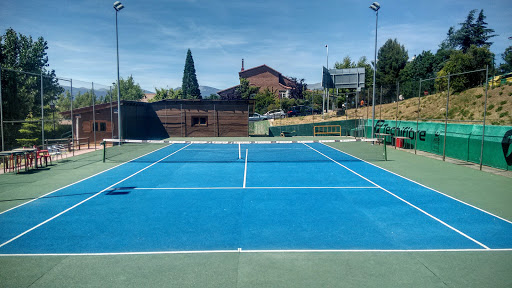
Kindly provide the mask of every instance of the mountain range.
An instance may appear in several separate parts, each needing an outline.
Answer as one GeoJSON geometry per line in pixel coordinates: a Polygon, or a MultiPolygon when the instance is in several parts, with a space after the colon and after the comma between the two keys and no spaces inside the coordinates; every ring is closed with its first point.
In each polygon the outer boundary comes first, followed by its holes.
{"type": "MultiPolygon", "coordinates": [[[[212,94],[217,94],[217,90],[218,91],[222,90],[220,89],[208,86],[199,86],[199,89],[203,98],[203,99],[208,98],[212,94]]],[[[182,88],[180,87],[178,87],[173,90],[178,90],[182,88]]]]}

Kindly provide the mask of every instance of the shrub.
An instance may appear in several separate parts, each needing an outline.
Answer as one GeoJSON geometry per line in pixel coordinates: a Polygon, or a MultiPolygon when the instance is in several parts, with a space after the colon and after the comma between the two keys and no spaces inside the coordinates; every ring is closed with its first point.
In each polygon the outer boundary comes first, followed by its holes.
{"type": "Polygon", "coordinates": [[[496,106],[494,104],[490,104],[487,109],[490,110],[491,110],[496,106]]]}
{"type": "Polygon", "coordinates": [[[482,97],[484,95],[482,94],[477,94],[476,97],[478,99],[482,97]]]}
{"type": "Polygon", "coordinates": [[[510,114],[508,113],[510,112],[506,111],[502,113],[499,115],[499,118],[502,118],[510,114]]]}
{"type": "Polygon", "coordinates": [[[503,107],[501,106],[500,106],[494,111],[497,112],[501,111],[503,107]]]}
{"type": "Polygon", "coordinates": [[[503,101],[502,102],[501,100],[500,105],[504,105],[508,102],[505,100],[503,101]]]}

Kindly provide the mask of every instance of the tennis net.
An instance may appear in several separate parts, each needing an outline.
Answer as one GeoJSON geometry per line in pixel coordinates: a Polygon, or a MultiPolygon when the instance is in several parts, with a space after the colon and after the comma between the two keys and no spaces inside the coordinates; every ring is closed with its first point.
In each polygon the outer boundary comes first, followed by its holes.
{"type": "Polygon", "coordinates": [[[250,140],[244,141],[222,141],[216,140],[200,141],[188,140],[184,141],[162,140],[130,140],[104,139],[103,144],[103,162],[126,162],[130,161],[141,162],[153,162],[152,157],[139,157],[151,152],[155,152],[171,145],[177,145],[168,153],[173,153],[182,147],[187,147],[179,151],[179,155],[165,158],[167,152],[158,152],[162,163],[185,162],[226,163],[239,161],[245,159],[246,150],[249,150],[251,155],[247,158],[247,162],[317,162],[332,161],[316,152],[313,147],[319,143],[330,146],[342,152],[337,160],[342,161],[383,161],[387,160],[385,144],[379,144],[376,139],[338,139],[316,140],[293,140],[283,141],[279,140],[261,141],[250,140]]]}

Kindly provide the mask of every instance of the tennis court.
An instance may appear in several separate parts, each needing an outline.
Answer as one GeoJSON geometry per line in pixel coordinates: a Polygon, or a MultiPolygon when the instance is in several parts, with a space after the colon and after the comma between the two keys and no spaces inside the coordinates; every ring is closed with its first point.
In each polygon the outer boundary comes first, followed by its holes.
{"type": "MultiPolygon", "coordinates": [[[[475,251],[512,250],[512,223],[508,220],[374,165],[322,143],[310,141],[298,142],[274,143],[181,143],[163,144],[151,152],[132,160],[120,163],[112,168],[9,209],[0,214],[0,255],[89,255],[142,254],[235,252],[388,251],[475,251]]],[[[123,149],[116,146],[108,149],[123,149]]]]}

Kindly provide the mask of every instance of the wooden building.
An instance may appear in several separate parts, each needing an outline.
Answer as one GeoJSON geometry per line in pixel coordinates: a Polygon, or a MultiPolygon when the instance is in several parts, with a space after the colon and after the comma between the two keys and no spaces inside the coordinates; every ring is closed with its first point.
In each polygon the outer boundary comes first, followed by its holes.
{"type": "MultiPolygon", "coordinates": [[[[165,100],[149,103],[133,101],[121,101],[121,117],[122,125],[121,138],[126,139],[163,139],[171,137],[244,137],[249,135],[249,112],[254,104],[254,100],[235,100],[229,101],[196,99],[198,100],[165,100]]],[[[74,109],[72,123],[75,133],[75,138],[87,138],[91,141],[99,142],[105,138],[118,138],[117,111],[117,103],[113,103],[111,108],[110,103],[74,109]]],[[[71,115],[70,110],[62,113],[68,119],[71,115]]]]}
{"type": "Polygon", "coordinates": [[[151,103],[153,109],[160,121],[168,136],[166,137],[225,137],[248,136],[248,120],[250,108],[254,102],[253,100],[235,100],[231,101],[211,100],[162,100],[162,101],[151,103]]]}
{"type": "MultiPolygon", "coordinates": [[[[117,114],[117,101],[116,103],[96,104],[98,105],[73,109],[73,115],[72,124],[74,132],[74,139],[80,139],[89,138],[90,143],[93,143],[95,139],[97,143],[104,139],[113,137],[113,135],[118,135],[117,114]]],[[[70,119],[71,115],[70,111],[60,113],[66,118],[70,119]]]]}

